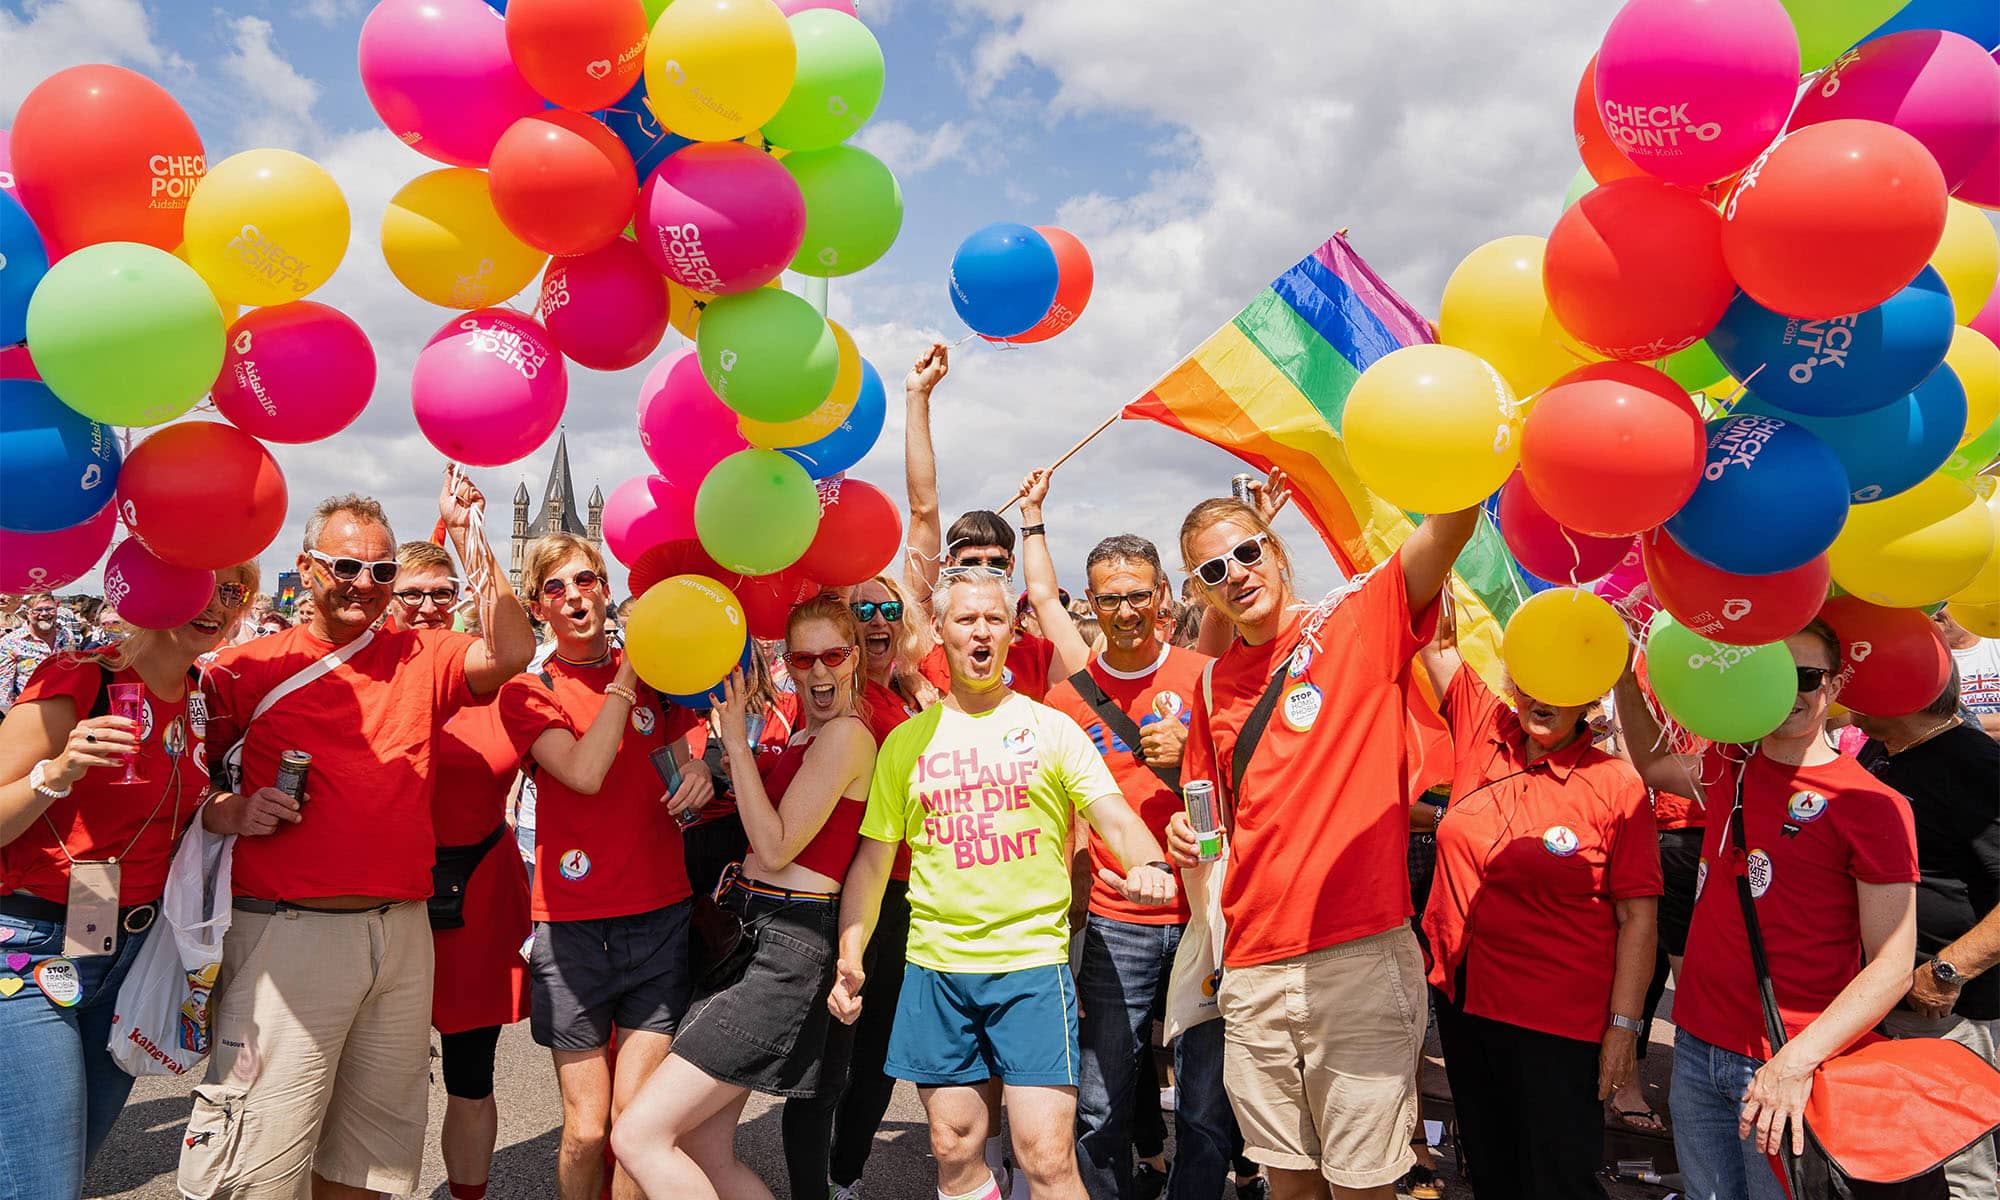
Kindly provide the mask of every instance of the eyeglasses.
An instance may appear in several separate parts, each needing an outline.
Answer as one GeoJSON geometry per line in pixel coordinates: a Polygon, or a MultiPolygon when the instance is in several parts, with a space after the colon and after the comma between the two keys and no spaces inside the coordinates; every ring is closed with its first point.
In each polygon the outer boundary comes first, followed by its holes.
{"type": "Polygon", "coordinates": [[[396,560],[362,560],[350,557],[332,557],[316,550],[308,550],[307,555],[325,565],[335,579],[342,582],[355,581],[365,568],[375,583],[385,585],[392,583],[401,568],[396,560]]]}
{"type": "Polygon", "coordinates": [[[867,601],[850,603],[850,608],[858,621],[866,623],[874,619],[878,611],[884,620],[892,623],[900,621],[903,611],[903,603],[897,599],[879,602],[867,601]]]}
{"type": "Polygon", "coordinates": [[[835,670],[857,652],[857,648],[851,645],[841,645],[818,654],[802,651],[788,651],[782,659],[789,670],[797,674],[803,674],[811,670],[815,663],[823,662],[830,670],[835,670]]]}
{"type": "Polygon", "coordinates": [[[1091,599],[1093,604],[1101,613],[1114,613],[1123,605],[1129,604],[1136,610],[1142,608],[1157,597],[1157,588],[1153,588],[1121,594],[1092,594],[1091,599]]]}
{"type": "Polygon", "coordinates": [[[242,608],[248,599],[249,591],[245,584],[234,582],[224,582],[217,585],[215,595],[218,602],[226,609],[235,610],[242,608]]]}
{"type": "Polygon", "coordinates": [[[558,577],[551,577],[545,580],[540,589],[543,596],[551,600],[561,598],[572,583],[580,593],[589,594],[601,583],[600,577],[594,570],[585,569],[577,572],[571,580],[566,581],[558,577]]]}
{"type": "Polygon", "coordinates": [[[1228,578],[1231,560],[1247,568],[1258,564],[1264,556],[1264,543],[1269,535],[1258,533],[1238,543],[1227,552],[1198,564],[1192,572],[1205,584],[1211,587],[1219,586],[1228,578]]]}
{"type": "Polygon", "coordinates": [[[1796,667],[1797,691],[1802,694],[1815,692],[1821,689],[1832,673],[1829,669],[1813,667],[1796,667]]]}
{"type": "Polygon", "coordinates": [[[38,606],[28,610],[30,616],[52,616],[57,614],[59,610],[56,606],[38,606]]]}
{"type": "Polygon", "coordinates": [[[407,607],[418,610],[428,601],[440,608],[448,608],[456,603],[458,596],[458,589],[454,586],[426,590],[418,589],[405,589],[394,593],[394,598],[407,607]]]}
{"type": "Polygon", "coordinates": [[[955,562],[954,566],[962,568],[979,567],[988,568],[1003,573],[1011,567],[1013,561],[1011,555],[1002,554],[998,555],[969,557],[955,562]]]}

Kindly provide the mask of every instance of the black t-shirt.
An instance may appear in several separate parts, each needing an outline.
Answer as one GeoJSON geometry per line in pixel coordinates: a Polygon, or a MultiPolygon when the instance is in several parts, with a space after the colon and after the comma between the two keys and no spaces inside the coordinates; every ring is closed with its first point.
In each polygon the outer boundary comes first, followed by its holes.
{"type": "MultiPolygon", "coordinates": [[[[1917,895],[1918,951],[1922,962],[1967,932],[2000,903],[2000,743],[1975,726],[1961,724],[1891,758],[1877,740],[1867,742],[1859,759],[1875,776],[1910,798],[1915,821],[1920,878],[1917,895]]],[[[1968,981],[1954,1010],[1969,1019],[2000,1019],[2000,967],[1968,981]]]]}

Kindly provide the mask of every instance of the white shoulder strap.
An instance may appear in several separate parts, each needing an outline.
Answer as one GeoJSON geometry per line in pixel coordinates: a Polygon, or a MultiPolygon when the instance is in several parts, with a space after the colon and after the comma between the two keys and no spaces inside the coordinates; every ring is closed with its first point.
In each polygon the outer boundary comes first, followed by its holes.
{"type": "Polygon", "coordinates": [[[1216,659],[1209,659],[1204,666],[1201,678],[1201,698],[1204,710],[1211,718],[1213,714],[1212,677],[1216,659]]]}
{"type": "Polygon", "coordinates": [[[352,641],[315,660],[271,689],[254,708],[239,738],[223,755],[230,774],[232,789],[241,786],[241,756],[251,725],[286,696],[328,674],[372,642],[375,630],[369,629],[352,641]]]}

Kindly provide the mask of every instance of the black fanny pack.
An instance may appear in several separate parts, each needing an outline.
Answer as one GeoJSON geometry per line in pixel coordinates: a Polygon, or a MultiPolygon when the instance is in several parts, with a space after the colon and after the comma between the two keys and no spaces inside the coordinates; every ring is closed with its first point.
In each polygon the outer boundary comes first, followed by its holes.
{"type": "Polygon", "coordinates": [[[433,892],[427,902],[430,926],[435,930],[461,929],[465,924],[463,913],[466,890],[471,876],[486,856],[508,832],[508,826],[503,822],[479,842],[471,845],[437,847],[433,869],[433,892]]]}

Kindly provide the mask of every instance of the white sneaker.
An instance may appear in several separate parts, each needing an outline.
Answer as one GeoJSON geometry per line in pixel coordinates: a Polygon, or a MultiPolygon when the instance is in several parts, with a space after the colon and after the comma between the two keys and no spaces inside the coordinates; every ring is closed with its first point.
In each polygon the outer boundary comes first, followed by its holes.
{"type": "Polygon", "coordinates": [[[854,1185],[846,1186],[839,1185],[829,1180],[828,1185],[828,1200],[861,1200],[858,1180],[854,1185]]]}

